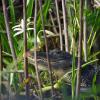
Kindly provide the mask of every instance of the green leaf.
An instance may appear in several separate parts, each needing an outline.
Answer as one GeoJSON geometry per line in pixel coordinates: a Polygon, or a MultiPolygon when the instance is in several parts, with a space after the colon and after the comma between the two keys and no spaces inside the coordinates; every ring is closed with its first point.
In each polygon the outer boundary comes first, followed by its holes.
{"type": "Polygon", "coordinates": [[[10,13],[11,17],[12,25],[15,25],[15,13],[14,9],[13,0],[7,0],[9,1],[10,13]]]}
{"type": "Polygon", "coordinates": [[[33,9],[33,4],[34,6],[33,2],[34,4],[34,0],[27,0],[27,18],[31,17],[33,9]]]}

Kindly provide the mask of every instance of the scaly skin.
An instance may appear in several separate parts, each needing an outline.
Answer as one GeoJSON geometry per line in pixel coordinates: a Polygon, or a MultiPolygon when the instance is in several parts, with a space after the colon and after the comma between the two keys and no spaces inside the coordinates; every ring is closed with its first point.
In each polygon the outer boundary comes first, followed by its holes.
{"type": "MultiPolygon", "coordinates": [[[[54,49],[55,50],[51,50],[49,53],[50,63],[53,70],[57,76],[61,77],[65,74],[72,70],[72,55],[69,54],[69,53],[62,51],[54,49]]],[[[92,84],[93,78],[96,72],[95,68],[93,66],[89,65],[85,66],[87,67],[81,68],[81,87],[88,87],[92,86],[92,84]]],[[[41,70],[47,70],[48,66],[47,68],[46,52],[42,52],[38,51],[37,54],[37,58],[38,68],[41,70]]],[[[27,53],[28,57],[29,63],[34,65],[34,52],[27,51],[29,52],[27,53]]],[[[68,74],[66,80],[67,83],[70,84],[71,84],[71,74],[68,74]]],[[[75,59],[76,61],[76,65],[74,66],[77,66],[77,57],[75,59]]],[[[80,62],[83,64],[86,62],[82,61],[80,62]]]]}

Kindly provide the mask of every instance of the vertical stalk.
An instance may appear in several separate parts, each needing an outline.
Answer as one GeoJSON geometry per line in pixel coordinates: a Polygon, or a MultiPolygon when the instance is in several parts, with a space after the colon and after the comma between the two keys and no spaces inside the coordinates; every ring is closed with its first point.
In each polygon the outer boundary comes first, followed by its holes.
{"type": "Polygon", "coordinates": [[[35,0],[35,8],[34,21],[34,44],[35,48],[34,52],[35,66],[37,79],[40,92],[40,99],[42,100],[43,99],[42,92],[41,83],[39,75],[38,67],[37,60],[37,50],[36,52],[37,44],[37,34],[36,30],[37,32],[36,28],[37,14],[37,0],[35,0]]]}
{"type": "Polygon", "coordinates": [[[1,32],[0,34],[0,70],[1,72],[3,68],[2,63],[2,47],[1,36],[1,32]]]}
{"type": "MultiPolygon", "coordinates": [[[[84,50],[84,60],[87,61],[87,27],[86,16],[84,14],[84,28],[83,32],[84,36],[84,48],[83,46],[84,50]]],[[[85,0],[85,7],[83,8],[87,9],[87,0],[85,0]]]]}
{"type": "MultiPolygon", "coordinates": [[[[24,20],[23,24],[23,28],[24,34],[23,32],[24,42],[24,69],[25,79],[29,78],[28,77],[28,65],[27,52],[27,38],[26,27],[27,29],[26,24],[27,24],[26,21],[26,0],[23,0],[23,20],[24,20]]],[[[27,82],[25,85],[25,89],[27,100],[29,97],[29,86],[27,82]]]]}
{"type": "Polygon", "coordinates": [[[48,69],[50,77],[51,84],[52,88],[51,93],[52,91],[52,98],[54,94],[53,80],[52,73],[52,68],[50,64],[50,61],[48,51],[48,44],[46,34],[44,25],[44,21],[42,9],[42,3],[41,5],[42,1],[41,0],[37,0],[39,1],[40,10],[41,16],[42,24],[44,35],[45,41],[46,51],[47,61],[48,65],[48,69]]]}
{"type": "Polygon", "coordinates": [[[66,9],[66,4],[65,0],[62,0],[62,4],[63,16],[64,28],[65,40],[65,48],[66,52],[69,52],[69,48],[68,43],[69,45],[68,40],[68,24],[66,18],[67,17],[66,14],[67,16],[66,9]]]}
{"type": "Polygon", "coordinates": [[[73,56],[72,59],[72,100],[74,100],[75,96],[75,80],[76,78],[75,69],[76,68],[75,64],[76,66],[75,61],[76,63],[75,58],[75,41],[73,36],[73,40],[72,51],[73,56]]]}
{"type": "Polygon", "coordinates": [[[58,5],[58,1],[56,0],[55,1],[56,9],[57,17],[59,28],[60,40],[60,49],[63,50],[63,42],[61,29],[61,25],[59,13],[58,5]]]}
{"type": "Polygon", "coordinates": [[[5,23],[6,27],[6,31],[8,39],[9,44],[11,51],[14,63],[15,63],[16,68],[17,70],[17,59],[14,47],[11,35],[9,25],[8,15],[7,12],[5,0],[2,0],[3,11],[4,15],[5,23]]]}
{"type": "Polygon", "coordinates": [[[76,98],[77,100],[80,92],[80,83],[81,73],[80,69],[81,71],[81,65],[82,51],[82,42],[83,28],[83,0],[80,0],[80,26],[79,39],[78,53],[78,64],[77,77],[76,90],[76,98]]]}
{"type": "Polygon", "coordinates": [[[50,17],[53,27],[54,32],[57,34],[59,33],[57,31],[56,28],[53,17],[51,12],[53,11],[49,10],[49,13],[50,17]]]}
{"type": "Polygon", "coordinates": [[[0,94],[2,91],[1,90],[1,86],[2,76],[1,71],[2,73],[2,50],[1,37],[1,32],[0,35],[0,94]]]}

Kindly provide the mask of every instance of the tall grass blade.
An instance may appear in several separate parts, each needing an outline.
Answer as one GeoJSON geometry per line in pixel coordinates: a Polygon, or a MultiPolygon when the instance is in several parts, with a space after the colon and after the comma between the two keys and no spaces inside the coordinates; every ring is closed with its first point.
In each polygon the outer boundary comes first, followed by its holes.
{"type": "Polygon", "coordinates": [[[77,77],[76,90],[76,99],[79,99],[80,89],[80,85],[81,71],[80,70],[81,66],[82,52],[82,42],[83,28],[83,0],[80,0],[80,26],[79,39],[78,52],[78,64],[77,77]]]}
{"type": "Polygon", "coordinates": [[[66,5],[64,4],[66,4],[65,1],[66,0],[62,0],[62,5],[63,17],[64,28],[64,32],[65,42],[65,48],[66,52],[69,52],[69,47],[68,34],[68,26],[67,13],[66,5]]]}
{"type": "Polygon", "coordinates": [[[2,0],[3,9],[4,17],[5,21],[6,29],[8,40],[10,47],[13,59],[13,61],[15,62],[16,70],[17,68],[17,59],[14,47],[12,39],[10,30],[8,17],[6,5],[5,0],[2,0]]]}
{"type": "Polygon", "coordinates": [[[40,11],[42,24],[44,36],[45,41],[46,55],[47,59],[48,71],[50,76],[50,80],[52,88],[51,90],[52,98],[54,94],[53,80],[52,72],[52,68],[50,64],[49,54],[48,51],[49,53],[48,47],[48,43],[46,34],[44,24],[44,19],[42,7],[42,2],[43,1],[39,0],[40,11]]]}
{"type": "Polygon", "coordinates": [[[39,92],[40,100],[44,99],[43,98],[42,90],[41,86],[41,82],[39,74],[38,66],[37,61],[37,50],[36,52],[37,44],[37,26],[36,28],[37,20],[37,1],[39,0],[35,0],[35,8],[34,21],[34,45],[35,49],[34,52],[35,66],[36,73],[38,85],[39,89],[39,92]]]}
{"type": "Polygon", "coordinates": [[[34,2],[34,0],[27,0],[27,18],[31,17],[32,15],[33,8],[34,2]]]}
{"type": "MultiPolygon", "coordinates": [[[[75,65],[77,65],[75,64],[76,61],[75,61],[75,51],[73,50],[73,59],[72,59],[72,100],[74,100],[75,97],[75,79],[76,79],[76,73],[75,72],[76,72],[75,69],[77,67],[75,65]]],[[[74,49],[74,48],[73,48],[74,49]]]]}
{"type": "Polygon", "coordinates": [[[9,5],[11,18],[12,25],[14,26],[16,21],[15,18],[16,20],[15,16],[15,12],[13,2],[13,0],[7,0],[9,1],[9,5]]]}
{"type": "MultiPolygon", "coordinates": [[[[49,10],[51,2],[51,0],[45,0],[44,5],[41,6],[43,6],[42,10],[43,8],[44,21],[45,23],[46,21],[49,10]]],[[[41,23],[41,19],[40,12],[38,13],[37,24],[37,31],[39,31],[40,30],[42,26],[41,23]]]]}
{"type": "MultiPolygon", "coordinates": [[[[23,30],[24,44],[24,69],[25,79],[27,80],[29,76],[28,73],[28,65],[27,52],[27,35],[26,31],[27,23],[26,18],[27,20],[26,13],[26,0],[23,0],[23,22],[24,20],[23,25],[23,30]]],[[[29,84],[27,84],[29,83],[25,84],[25,88],[26,98],[29,99],[29,84]]]]}
{"type": "Polygon", "coordinates": [[[61,25],[59,12],[58,1],[59,0],[55,0],[56,9],[57,17],[58,24],[59,30],[60,42],[60,49],[63,50],[63,45],[62,34],[61,25]]]}

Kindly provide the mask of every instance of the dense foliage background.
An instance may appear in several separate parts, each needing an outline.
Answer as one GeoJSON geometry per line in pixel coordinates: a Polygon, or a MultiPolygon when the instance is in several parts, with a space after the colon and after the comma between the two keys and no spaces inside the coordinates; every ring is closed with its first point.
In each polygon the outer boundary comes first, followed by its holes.
{"type": "MultiPolygon", "coordinates": [[[[37,93],[35,94],[39,95],[39,92],[37,80],[35,76],[36,72],[34,67],[30,64],[28,64],[28,73],[30,77],[26,78],[25,78],[23,73],[24,69],[24,64],[23,59],[25,43],[24,38],[24,29],[26,26],[27,39],[27,49],[31,50],[32,51],[36,49],[37,51],[46,51],[45,46],[46,48],[44,33],[44,28],[45,30],[48,50],[52,50],[56,48],[60,49],[61,50],[66,51],[73,55],[73,59],[75,59],[75,56],[78,56],[78,51],[79,35],[81,26],[80,19],[80,13],[84,13],[83,14],[83,25],[82,30],[83,28],[82,49],[82,59],[88,63],[92,64],[92,65],[97,67],[100,66],[100,61],[99,63],[100,55],[100,43],[99,45],[100,31],[100,0],[82,0],[84,1],[83,10],[80,12],[80,0],[40,0],[42,3],[42,8],[39,4],[39,1],[37,0],[37,10],[36,15],[37,13],[36,26],[36,38],[34,34],[35,26],[35,19],[34,21],[36,6],[35,0],[27,0],[26,4],[26,8],[24,13],[26,14],[26,25],[25,27],[24,24],[25,18],[24,20],[23,8],[24,4],[23,1],[25,0],[4,0],[5,1],[4,5],[3,4],[3,0],[1,0],[0,1],[0,57],[1,79],[4,78],[4,80],[8,80],[10,84],[9,83],[9,88],[15,92],[16,93],[21,93],[24,89],[25,85],[29,83],[31,90],[32,88],[32,93],[37,93]],[[34,40],[37,39],[37,49],[35,47],[34,40]],[[6,11],[4,16],[4,12],[3,5],[4,7],[5,5],[6,11]],[[19,80],[22,75],[23,77],[23,81],[19,80]],[[41,15],[43,16],[41,20],[41,15]],[[61,2],[64,1],[64,4],[61,2]],[[7,18],[6,20],[4,19],[7,18]]],[[[40,78],[42,81],[42,86],[44,94],[47,93],[49,96],[49,94],[50,93],[46,92],[51,90],[50,85],[50,81],[48,78],[49,75],[47,71],[42,71],[40,74],[40,78]]],[[[60,83],[57,79],[55,75],[53,80],[56,85],[57,83],[57,89],[59,88],[60,92],[57,91],[56,94],[60,96],[62,96],[58,98],[63,98],[63,100],[66,100],[66,92],[64,88],[65,86],[64,82],[60,81],[60,83]]],[[[97,91],[94,85],[93,92],[93,97],[95,100],[99,100],[95,92],[97,91]]],[[[72,83],[72,91],[74,91],[75,87],[74,82],[75,81],[73,78],[72,83]]],[[[87,93],[86,95],[82,94],[82,100],[86,97],[87,99],[87,93]]],[[[72,96],[70,97],[74,98],[75,94],[76,93],[72,92],[72,96]]],[[[51,98],[50,96],[48,97],[45,96],[45,98],[51,98]]],[[[91,97],[91,94],[88,96],[91,97]]],[[[74,66],[71,67],[74,68],[74,66]]]]}

